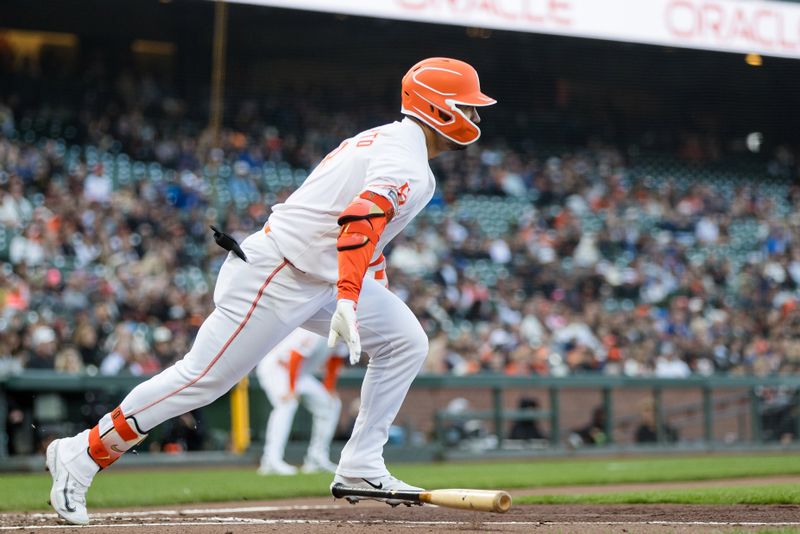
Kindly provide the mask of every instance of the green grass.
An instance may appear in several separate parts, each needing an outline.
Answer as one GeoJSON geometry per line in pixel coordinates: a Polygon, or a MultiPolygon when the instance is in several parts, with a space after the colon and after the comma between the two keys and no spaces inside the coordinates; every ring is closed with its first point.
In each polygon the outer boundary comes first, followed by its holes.
{"type": "Polygon", "coordinates": [[[800,504],[800,487],[795,484],[775,484],[769,485],[740,486],[716,488],[656,490],[617,492],[599,494],[522,496],[515,499],[515,504],[660,504],[664,503],[693,504],[800,504]]]}
{"type": "MultiPolygon", "coordinates": [[[[447,464],[405,464],[393,466],[393,474],[412,483],[431,488],[463,487],[504,489],[574,485],[703,480],[787,474],[800,474],[800,455],[717,456],[706,455],[691,457],[616,459],[566,459],[513,462],[447,464]]],[[[90,507],[118,507],[235,500],[256,500],[327,495],[331,477],[327,475],[301,475],[293,477],[258,477],[254,469],[152,469],[144,471],[112,470],[97,476],[88,496],[90,507]]],[[[44,474],[0,475],[0,511],[45,509],[51,478],[44,474]]],[[[789,493],[790,497],[798,499],[798,492],[789,493]]],[[[586,499],[596,499],[602,497],[593,495],[586,499]]]]}

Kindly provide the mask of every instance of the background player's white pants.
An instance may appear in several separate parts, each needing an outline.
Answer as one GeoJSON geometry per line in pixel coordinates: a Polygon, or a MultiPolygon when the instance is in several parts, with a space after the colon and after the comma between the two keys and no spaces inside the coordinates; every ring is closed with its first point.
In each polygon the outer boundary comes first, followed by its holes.
{"type": "MultiPolygon", "coordinates": [[[[242,242],[242,247],[249,260],[247,264],[230,253],[220,271],[214,293],[216,308],[201,326],[191,350],[181,361],[133,389],[120,404],[123,414],[133,418],[140,431],[146,432],[166,420],[207,404],[224,394],[257,364],[260,359],[299,325],[324,336],[328,334],[331,316],[336,306],[336,289],[334,285],[302,273],[283,258],[270,235],[258,230],[242,242]]],[[[388,430],[398,411],[413,379],[419,371],[428,351],[427,337],[413,314],[402,301],[379,283],[368,278],[364,282],[357,310],[362,346],[371,358],[362,388],[361,406],[352,437],[344,449],[337,472],[342,475],[374,477],[387,474],[381,451],[388,438],[388,430]]],[[[101,435],[113,425],[107,414],[100,422],[101,435]]]]}
{"type": "Polygon", "coordinates": [[[273,407],[268,418],[267,425],[265,432],[265,442],[260,464],[264,469],[268,466],[275,466],[284,462],[284,457],[285,449],[291,429],[293,421],[298,405],[298,400],[294,398],[271,402],[273,407]]]}
{"type": "Polygon", "coordinates": [[[330,394],[318,380],[308,377],[318,389],[320,393],[324,392],[327,397],[317,394],[312,396],[304,394],[301,397],[301,401],[312,414],[312,427],[308,450],[306,456],[306,462],[319,465],[323,465],[330,460],[330,445],[336,430],[341,409],[341,400],[336,396],[330,394]]]}
{"type": "MultiPolygon", "coordinates": [[[[272,406],[272,410],[268,419],[261,465],[265,466],[280,464],[283,460],[286,445],[298,405],[298,398],[286,398],[289,392],[289,372],[282,366],[277,364],[266,368],[258,367],[258,379],[272,406]]],[[[311,462],[326,463],[330,461],[330,446],[338,421],[341,404],[339,398],[331,395],[317,379],[310,375],[301,375],[297,380],[295,387],[296,394],[312,415],[312,431],[306,461],[311,462]]]]}

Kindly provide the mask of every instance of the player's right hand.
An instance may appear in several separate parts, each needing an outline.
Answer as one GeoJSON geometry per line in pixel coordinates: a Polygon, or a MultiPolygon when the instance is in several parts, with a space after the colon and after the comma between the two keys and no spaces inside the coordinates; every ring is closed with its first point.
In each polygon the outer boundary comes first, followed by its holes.
{"type": "Polygon", "coordinates": [[[348,299],[341,299],[337,301],[337,306],[331,320],[331,324],[328,342],[329,347],[334,347],[339,337],[347,346],[349,350],[349,358],[351,365],[355,365],[360,361],[361,355],[361,347],[355,308],[355,302],[348,299]]]}

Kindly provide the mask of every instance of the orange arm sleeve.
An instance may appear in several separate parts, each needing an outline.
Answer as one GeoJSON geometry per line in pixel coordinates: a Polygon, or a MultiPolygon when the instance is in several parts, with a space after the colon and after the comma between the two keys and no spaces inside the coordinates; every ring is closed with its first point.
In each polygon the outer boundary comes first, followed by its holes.
{"type": "Polygon", "coordinates": [[[378,241],[385,227],[394,215],[394,209],[390,201],[383,196],[370,192],[364,192],[358,197],[343,211],[338,220],[341,230],[337,241],[339,278],[337,283],[338,299],[347,299],[357,302],[365,274],[378,241]]]}
{"type": "Polygon", "coordinates": [[[388,287],[388,281],[386,275],[386,261],[384,256],[381,252],[380,257],[368,265],[368,271],[371,272],[374,279],[386,287],[388,287]]]}
{"type": "Polygon", "coordinates": [[[302,364],[303,356],[298,352],[294,350],[290,352],[289,365],[288,363],[289,380],[290,392],[294,394],[298,375],[299,377],[299,371],[302,364]]]}
{"type": "Polygon", "coordinates": [[[342,365],[344,360],[339,357],[334,356],[329,358],[326,364],[326,373],[324,377],[323,384],[325,388],[328,392],[333,392],[337,383],[339,371],[342,365]]]}

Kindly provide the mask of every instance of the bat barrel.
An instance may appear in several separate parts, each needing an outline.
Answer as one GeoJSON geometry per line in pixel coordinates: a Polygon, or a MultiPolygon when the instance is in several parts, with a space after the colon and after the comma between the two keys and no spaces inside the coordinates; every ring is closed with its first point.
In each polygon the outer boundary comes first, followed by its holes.
{"type": "Polygon", "coordinates": [[[465,489],[445,489],[423,492],[420,496],[420,501],[446,507],[500,513],[505,513],[510,509],[512,501],[511,497],[506,491],[465,489]]]}

